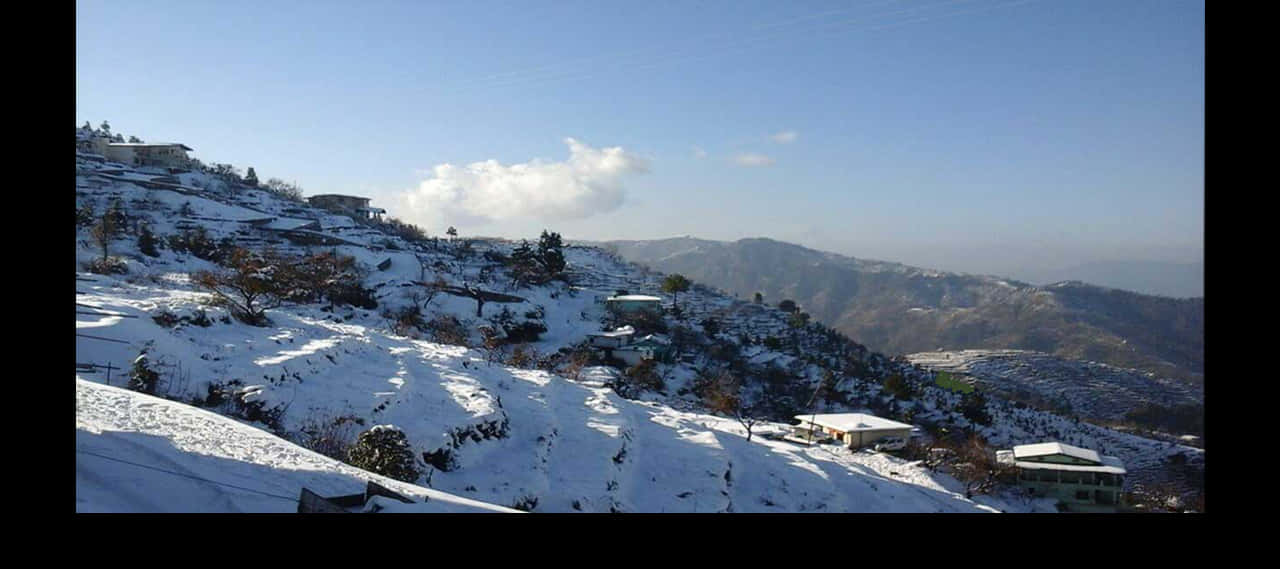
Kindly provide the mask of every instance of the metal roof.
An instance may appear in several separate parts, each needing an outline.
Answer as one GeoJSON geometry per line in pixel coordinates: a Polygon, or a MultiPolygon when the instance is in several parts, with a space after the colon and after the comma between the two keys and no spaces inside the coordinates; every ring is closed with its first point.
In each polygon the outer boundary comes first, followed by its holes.
{"type": "Polygon", "coordinates": [[[800,420],[804,423],[812,423],[819,426],[835,429],[844,432],[911,429],[912,425],[898,422],[868,414],[858,413],[842,413],[840,414],[812,414],[796,415],[795,418],[800,420]]]}
{"type": "Polygon", "coordinates": [[[1102,459],[1096,451],[1055,442],[1034,444],[1013,446],[1013,454],[1015,458],[1022,459],[1059,454],[1088,461],[1097,464],[1102,464],[1102,459]]]}
{"type": "Polygon", "coordinates": [[[1121,475],[1128,474],[1123,464],[1117,457],[1107,456],[1100,457],[1101,465],[1079,465],[1056,463],[1020,461],[1014,457],[1014,451],[1000,450],[995,454],[998,462],[1019,467],[1024,469],[1037,470],[1049,470],[1104,473],[1121,475]]]}

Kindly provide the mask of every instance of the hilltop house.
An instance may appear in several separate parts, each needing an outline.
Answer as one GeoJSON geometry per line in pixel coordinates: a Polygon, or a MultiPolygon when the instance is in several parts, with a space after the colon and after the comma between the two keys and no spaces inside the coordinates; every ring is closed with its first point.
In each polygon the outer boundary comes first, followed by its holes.
{"type": "Polygon", "coordinates": [[[313,206],[340,214],[354,216],[364,219],[379,220],[381,215],[386,213],[384,209],[369,207],[370,198],[336,194],[322,194],[307,198],[309,203],[313,206]]]}
{"type": "Polygon", "coordinates": [[[661,297],[642,295],[632,295],[628,294],[613,296],[605,299],[605,303],[606,309],[615,314],[624,314],[640,312],[648,312],[660,315],[662,312],[661,297]]]}
{"type": "Polygon", "coordinates": [[[997,462],[1018,468],[1018,484],[1034,496],[1056,498],[1067,510],[1087,512],[1112,512],[1122,505],[1121,489],[1126,471],[1121,461],[1116,457],[1100,455],[1095,451],[1055,442],[1015,446],[1012,450],[996,451],[997,462]]]}
{"type": "Polygon", "coordinates": [[[133,166],[154,166],[168,168],[186,168],[190,166],[190,160],[186,153],[194,149],[183,144],[177,143],[107,143],[100,153],[104,155],[109,160],[133,166]]]}
{"type": "Polygon", "coordinates": [[[884,438],[897,437],[907,440],[910,436],[914,426],[867,414],[859,413],[841,413],[839,414],[811,414],[794,416],[802,422],[794,428],[791,438],[803,440],[822,440],[828,438],[834,438],[840,440],[850,448],[854,449],[871,445],[884,438]]]}

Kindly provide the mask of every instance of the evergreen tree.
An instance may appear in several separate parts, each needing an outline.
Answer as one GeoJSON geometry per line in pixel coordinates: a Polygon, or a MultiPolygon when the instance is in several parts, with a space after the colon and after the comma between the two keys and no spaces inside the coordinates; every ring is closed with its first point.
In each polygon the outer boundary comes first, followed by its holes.
{"type": "Polygon", "coordinates": [[[244,179],[246,184],[252,187],[256,187],[258,185],[259,181],[256,175],[256,173],[253,167],[249,167],[244,179]]]}
{"type": "Polygon", "coordinates": [[[678,311],[678,293],[689,290],[691,283],[685,276],[678,274],[672,274],[665,278],[662,285],[663,292],[673,293],[675,297],[674,302],[676,310],[678,311]]]}
{"type": "Polygon", "coordinates": [[[753,302],[756,304],[763,304],[763,295],[762,293],[757,291],[754,294],[753,302]]]}
{"type": "Polygon", "coordinates": [[[398,480],[411,483],[416,481],[421,474],[417,467],[412,449],[402,431],[391,425],[378,425],[360,434],[348,453],[348,464],[398,480]]]}
{"type": "Polygon", "coordinates": [[[553,278],[559,275],[564,271],[566,264],[562,250],[563,246],[560,234],[544,230],[540,236],[537,259],[549,277],[553,278]]]}
{"type": "Polygon", "coordinates": [[[155,236],[151,231],[149,225],[144,224],[139,228],[138,241],[138,245],[140,252],[151,257],[158,257],[159,253],[157,246],[158,241],[155,236]]]}

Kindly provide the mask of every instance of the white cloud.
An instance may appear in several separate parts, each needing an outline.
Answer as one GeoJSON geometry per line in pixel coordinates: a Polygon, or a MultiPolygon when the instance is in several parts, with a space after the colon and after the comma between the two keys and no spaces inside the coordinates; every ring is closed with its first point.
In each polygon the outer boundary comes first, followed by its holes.
{"type": "Polygon", "coordinates": [[[771,135],[772,140],[780,144],[790,144],[796,141],[798,137],[798,133],[794,131],[783,131],[771,135]]]}
{"type": "Polygon", "coordinates": [[[537,159],[524,163],[504,165],[493,159],[461,166],[441,163],[432,169],[430,178],[421,182],[417,188],[404,193],[401,200],[407,212],[406,217],[423,222],[479,223],[528,217],[550,220],[579,219],[615,210],[623,203],[625,193],[621,181],[625,174],[647,172],[647,161],[619,147],[593,148],[572,138],[565,138],[571,155],[565,162],[547,162],[537,159]]]}
{"type": "Polygon", "coordinates": [[[768,166],[776,163],[774,159],[765,155],[750,153],[737,154],[734,158],[734,162],[741,166],[748,167],[768,166]]]}
{"type": "Polygon", "coordinates": [[[700,159],[707,158],[708,154],[704,149],[698,146],[692,146],[694,157],[700,159]]]}

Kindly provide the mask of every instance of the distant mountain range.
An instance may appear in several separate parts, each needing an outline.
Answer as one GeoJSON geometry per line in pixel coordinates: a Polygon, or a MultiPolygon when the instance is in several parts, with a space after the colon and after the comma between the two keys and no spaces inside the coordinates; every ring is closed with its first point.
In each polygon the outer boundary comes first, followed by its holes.
{"type": "Polygon", "coordinates": [[[1147,294],[1183,298],[1204,297],[1204,263],[1177,263],[1153,261],[1103,261],[1087,263],[1063,269],[1029,272],[1021,277],[1039,283],[1051,283],[1072,280],[1147,294]]]}
{"type": "Polygon", "coordinates": [[[857,259],[764,238],[722,242],[685,237],[650,241],[612,241],[601,244],[626,259],[666,273],[678,273],[749,300],[759,290],[768,305],[786,299],[794,300],[816,320],[840,331],[873,350],[895,355],[943,349],[1024,349],[1138,369],[1195,383],[1203,382],[1203,298],[1183,299],[1148,295],[1071,281],[1042,286],[996,277],[949,273],[888,262],[857,259]]]}

